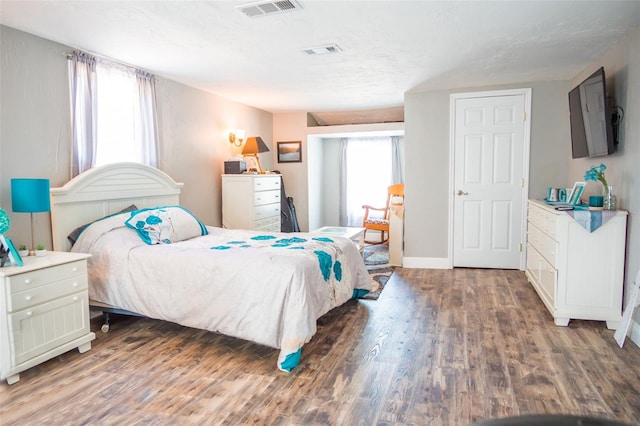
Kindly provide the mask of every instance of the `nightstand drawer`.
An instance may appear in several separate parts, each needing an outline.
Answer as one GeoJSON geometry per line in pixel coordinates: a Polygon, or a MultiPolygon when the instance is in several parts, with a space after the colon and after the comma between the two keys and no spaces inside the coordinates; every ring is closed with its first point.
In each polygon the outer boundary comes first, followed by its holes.
{"type": "Polygon", "coordinates": [[[8,288],[9,294],[11,294],[27,290],[54,282],[78,276],[82,276],[87,274],[87,265],[85,260],[73,262],[36,270],[8,277],[8,288]]]}
{"type": "Polygon", "coordinates": [[[8,300],[8,311],[12,312],[49,301],[66,295],[75,293],[88,288],[86,275],[78,275],[78,276],[46,285],[11,294],[8,300]]]}
{"type": "Polygon", "coordinates": [[[281,178],[278,174],[277,176],[273,176],[259,177],[254,179],[254,191],[276,190],[280,190],[281,186],[281,178]]]}
{"type": "Polygon", "coordinates": [[[89,324],[88,297],[87,291],[80,292],[36,306],[7,315],[12,337],[11,344],[13,351],[15,363],[12,365],[17,365],[30,359],[45,353],[67,342],[90,333],[89,324]]]}
{"type": "Polygon", "coordinates": [[[279,203],[280,201],[280,190],[273,190],[271,191],[262,191],[254,193],[254,205],[257,206],[268,204],[279,203]]]}

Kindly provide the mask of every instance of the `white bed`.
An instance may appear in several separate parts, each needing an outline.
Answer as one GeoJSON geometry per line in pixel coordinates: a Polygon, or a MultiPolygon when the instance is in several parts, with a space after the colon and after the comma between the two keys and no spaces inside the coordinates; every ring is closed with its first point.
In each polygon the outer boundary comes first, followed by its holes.
{"type": "MultiPolygon", "coordinates": [[[[333,308],[371,290],[371,282],[359,252],[351,240],[304,233],[284,234],[202,227],[204,235],[193,238],[175,238],[172,244],[146,244],[136,230],[125,227],[125,222],[135,223],[134,219],[159,210],[117,213],[133,204],[139,209],[161,206],[178,206],[181,185],[159,170],[135,163],[120,163],[92,169],[76,177],[62,187],[51,189],[54,250],[87,252],[93,254],[89,261],[89,294],[92,301],[146,316],[221,333],[280,349],[278,368],[288,372],[299,363],[302,347],[315,334],[317,319],[333,308]],[[95,221],[81,233],[73,249],[67,237],[76,227],[95,221]]],[[[183,229],[176,212],[184,215],[183,209],[170,207],[161,214],[171,214],[177,229],[183,229]]]]}

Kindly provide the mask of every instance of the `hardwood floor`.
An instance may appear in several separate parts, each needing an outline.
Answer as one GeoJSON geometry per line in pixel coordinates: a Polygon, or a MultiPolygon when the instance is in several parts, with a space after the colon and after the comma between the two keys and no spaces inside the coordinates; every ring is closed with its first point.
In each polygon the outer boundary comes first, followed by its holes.
{"type": "Polygon", "coordinates": [[[3,425],[66,424],[191,424],[466,425],[484,420],[535,413],[564,413],[613,419],[635,425],[640,419],[640,349],[628,340],[621,350],[603,322],[571,321],[568,327],[557,327],[521,271],[464,269],[446,270],[396,269],[378,301],[352,301],[321,318],[316,336],[304,347],[302,363],[290,375],[276,370],[277,350],[208,332],[143,318],[117,317],[107,334],[100,332],[101,318],[91,321],[97,337],[91,350],[83,355],[74,350],[22,373],[20,381],[12,386],[0,384],[0,421],[3,425]]]}

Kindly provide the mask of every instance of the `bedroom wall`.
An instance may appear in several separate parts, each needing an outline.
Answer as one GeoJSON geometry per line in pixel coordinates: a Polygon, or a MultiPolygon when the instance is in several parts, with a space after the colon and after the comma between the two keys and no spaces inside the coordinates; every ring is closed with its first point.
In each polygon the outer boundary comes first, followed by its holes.
{"type": "MultiPolygon", "coordinates": [[[[575,87],[599,67],[604,66],[608,96],[614,97],[617,103],[624,111],[624,117],[619,130],[620,144],[616,153],[609,156],[593,158],[571,159],[570,154],[567,159],[570,180],[584,180],[584,174],[591,166],[603,163],[608,167],[605,174],[608,183],[613,186],[618,202],[618,209],[628,210],[625,280],[625,296],[630,295],[636,275],[640,269],[640,116],[640,27],[620,42],[604,55],[571,80],[571,87],[575,87]]],[[[634,317],[635,322],[632,332],[632,339],[640,346],[640,309],[638,309],[634,317]]],[[[599,185],[590,181],[587,186],[587,193],[600,191],[599,185]]]]}
{"type": "MultiPolygon", "coordinates": [[[[272,151],[272,114],[166,79],[159,77],[156,88],[158,103],[157,107],[160,135],[160,168],[175,179],[185,184],[181,196],[181,203],[191,210],[207,224],[221,227],[221,175],[224,170],[224,161],[233,156],[240,156],[242,147],[236,147],[228,142],[228,130],[239,128],[246,130],[246,137],[261,136],[272,151]]],[[[260,163],[265,170],[273,169],[272,155],[260,154],[260,163]]]]}
{"type": "Polygon", "coordinates": [[[532,82],[515,85],[484,87],[453,91],[409,92],[405,93],[405,140],[406,182],[405,239],[404,256],[421,259],[438,264],[448,257],[448,230],[449,212],[448,208],[449,156],[449,130],[450,98],[451,93],[475,92],[521,88],[532,88],[532,107],[529,196],[533,198],[544,198],[547,186],[565,186],[569,182],[566,166],[566,157],[570,155],[570,136],[567,97],[569,82],[564,81],[532,82]]]}
{"type": "MultiPolygon", "coordinates": [[[[0,206],[9,213],[11,221],[10,235],[18,244],[29,243],[30,227],[29,214],[12,214],[10,196],[10,178],[15,177],[50,178],[52,186],[61,186],[70,179],[69,169],[71,142],[67,64],[65,54],[72,48],[4,26],[0,26],[1,68],[0,84],[0,206]]],[[[224,160],[242,149],[233,147],[228,141],[228,129],[244,128],[249,136],[261,136],[270,148],[272,143],[273,119],[270,113],[241,104],[159,77],[157,83],[157,101],[160,138],[160,169],[185,185],[181,202],[209,225],[221,225],[221,175],[224,160]]],[[[51,248],[50,214],[36,214],[36,240],[51,248]]],[[[260,159],[264,168],[273,168],[273,156],[263,154],[260,159]]]]}
{"type": "MultiPolygon", "coordinates": [[[[10,215],[11,225],[8,234],[16,244],[30,245],[30,215],[25,213],[11,213],[10,179],[16,177],[50,178],[51,186],[63,185],[69,178],[70,153],[69,149],[71,136],[70,128],[67,62],[65,57],[68,47],[0,25],[0,106],[0,206],[10,215]]],[[[34,235],[36,244],[43,243],[51,250],[50,213],[36,213],[34,235]]]]}

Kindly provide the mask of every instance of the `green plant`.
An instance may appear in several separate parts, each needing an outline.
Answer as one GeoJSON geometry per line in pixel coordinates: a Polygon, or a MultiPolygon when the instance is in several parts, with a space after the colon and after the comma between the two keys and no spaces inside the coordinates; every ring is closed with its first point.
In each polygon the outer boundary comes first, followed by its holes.
{"type": "Polygon", "coordinates": [[[26,245],[23,244],[19,246],[19,250],[22,251],[26,251],[27,249],[26,245]]]}
{"type": "Polygon", "coordinates": [[[36,250],[45,250],[45,248],[44,244],[39,244],[36,246],[36,250]]]}

